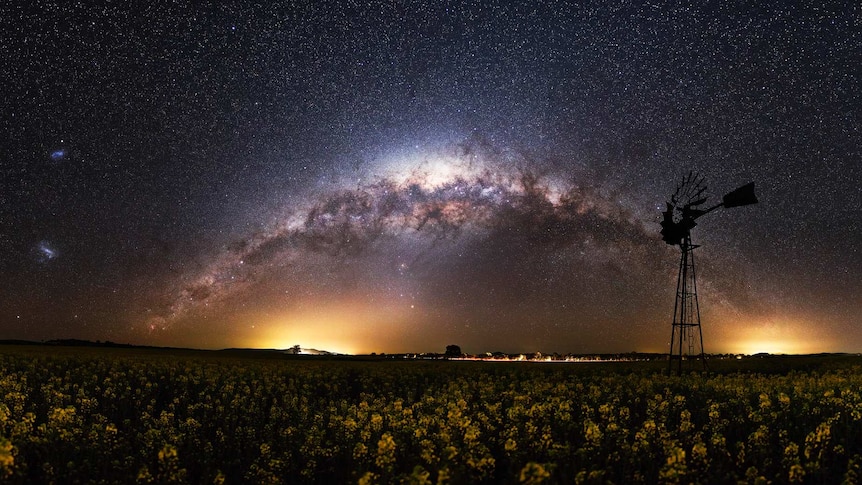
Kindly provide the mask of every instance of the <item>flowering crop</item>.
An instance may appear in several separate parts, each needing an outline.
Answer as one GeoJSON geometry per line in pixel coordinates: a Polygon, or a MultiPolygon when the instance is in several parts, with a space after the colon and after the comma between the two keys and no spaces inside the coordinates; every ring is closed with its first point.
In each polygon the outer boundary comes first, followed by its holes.
{"type": "Polygon", "coordinates": [[[0,481],[7,483],[370,483],[769,483],[859,483],[862,461],[862,371],[854,358],[828,369],[767,374],[732,372],[707,376],[666,377],[647,368],[606,366],[433,362],[395,362],[235,358],[212,353],[177,353],[80,349],[48,353],[43,349],[0,348],[0,481]]]}

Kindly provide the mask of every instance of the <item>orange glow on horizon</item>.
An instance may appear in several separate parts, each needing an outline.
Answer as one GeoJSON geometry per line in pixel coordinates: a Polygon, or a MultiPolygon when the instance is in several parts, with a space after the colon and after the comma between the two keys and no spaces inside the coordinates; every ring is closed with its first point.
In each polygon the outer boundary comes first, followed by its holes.
{"type": "Polygon", "coordinates": [[[248,346],[256,348],[266,348],[285,349],[298,345],[304,349],[313,349],[344,354],[364,354],[390,347],[396,342],[402,341],[406,338],[405,315],[390,308],[372,308],[359,304],[326,305],[327,306],[270,319],[259,324],[261,331],[246,339],[248,346]]]}
{"type": "Polygon", "coordinates": [[[768,353],[773,354],[807,354],[834,351],[837,342],[825,335],[812,336],[810,326],[800,322],[782,319],[765,322],[761,325],[735,331],[739,338],[730,341],[728,346],[731,352],[746,354],[768,353]]]}

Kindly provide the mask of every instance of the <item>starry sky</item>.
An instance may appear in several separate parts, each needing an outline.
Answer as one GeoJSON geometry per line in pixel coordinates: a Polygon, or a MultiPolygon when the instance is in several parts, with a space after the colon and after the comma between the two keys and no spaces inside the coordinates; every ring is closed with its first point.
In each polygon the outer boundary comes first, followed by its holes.
{"type": "Polygon", "coordinates": [[[665,245],[658,232],[661,212],[680,179],[691,170],[705,177],[711,204],[738,186],[754,181],[760,204],[712,212],[693,231],[706,352],[862,352],[862,139],[861,128],[862,8],[859,3],[595,2],[222,2],[217,6],[158,0],[151,2],[6,2],[0,9],[0,108],[0,338],[36,340],[70,338],[201,348],[293,346],[344,352],[441,352],[451,343],[468,352],[668,352],[680,248],[665,245]]]}

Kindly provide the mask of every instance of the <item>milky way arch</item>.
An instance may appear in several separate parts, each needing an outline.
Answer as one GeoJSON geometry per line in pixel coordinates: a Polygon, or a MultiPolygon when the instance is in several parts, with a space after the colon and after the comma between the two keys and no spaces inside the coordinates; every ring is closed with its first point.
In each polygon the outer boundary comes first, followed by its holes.
{"type": "MultiPolygon", "coordinates": [[[[287,209],[271,228],[232,242],[197,274],[184,275],[168,295],[164,307],[149,321],[150,329],[163,328],[191,313],[205,311],[255,288],[272,273],[287,274],[323,257],[332,262],[373,258],[384,248],[397,247],[400,254],[408,255],[411,268],[431,252],[457,251],[472,267],[495,264],[490,260],[531,259],[547,266],[550,255],[571,250],[592,262],[601,261],[617,266],[643,265],[645,253],[653,253],[653,260],[660,260],[662,253],[653,233],[627,211],[586,185],[552,179],[524,170],[499,170],[460,158],[442,165],[425,163],[377,178],[374,182],[320,192],[287,209]]],[[[448,267],[451,272],[452,264],[440,258],[423,262],[428,272],[448,267]]]]}

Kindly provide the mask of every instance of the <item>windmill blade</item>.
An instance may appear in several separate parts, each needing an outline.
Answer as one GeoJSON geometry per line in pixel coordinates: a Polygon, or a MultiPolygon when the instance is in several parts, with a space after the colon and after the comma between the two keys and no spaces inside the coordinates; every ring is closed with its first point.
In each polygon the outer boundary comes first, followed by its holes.
{"type": "Polygon", "coordinates": [[[705,195],[707,188],[704,177],[697,173],[690,171],[687,175],[683,177],[681,183],[677,188],[674,202],[678,205],[696,205],[704,203],[707,198],[705,195]]]}
{"type": "MultiPolygon", "coordinates": [[[[679,183],[677,185],[673,194],[670,199],[675,206],[679,202],[680,198],[683,194],[683,190],[686,184],[687,176],[683,176],[679,183]]],[[[689,172],[689,176],[690,174],[692,172],[689,172]]]]}
{"type": "Polygon", "coordinates": [[[676,188],[673,198],[675,204],[688,198],[688,194],[690,181],[692,176],[691,170],[688,174],[683,176],[676,188]]]}
{"type": "Polygon", "coordinates": [[[696,206],[706,203],[708,196],[708,187],[705,182],[705,178],[700,174],[690,170],[688,173],[682,176],[675,188],[674,192],[670,198],[670,203],[675,207],[681,209],[684,207],[690,209],[696,206]]]}
{"type": "Polygon", "coordinates": [[[680,186],[680,188],[684,189],[683,193],[685,194],[688,190],[689,185],[691,181],[693,174],[691,170],[686,176],[684,176],[680,186]]]}
{"type": "Polygon", "coordinates": [[[700,174],[696,174],[694,178],[690,184],[690,192],[693,197],[697,196],[697,194],[705,189],[704,178],[700,174]]]}

